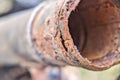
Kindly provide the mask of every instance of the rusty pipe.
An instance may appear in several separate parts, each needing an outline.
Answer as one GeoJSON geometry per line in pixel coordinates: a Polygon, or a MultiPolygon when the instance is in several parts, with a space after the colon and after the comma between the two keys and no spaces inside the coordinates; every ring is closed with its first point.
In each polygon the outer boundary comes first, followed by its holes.
{"type": "Polygon", "coordinates": [[[65,63],[66,64],[67,64],[75,66],[80,66],[93,70],[102,70],[107,69],[116,64],[120,62],[120,50],[119,44],[120,46],[119,39],[120,41],[119,32],[119,27],[120,9],[118,5],[120,5],[114,0],[94,0],[90,2],[86,0],[59,0],[61,1],[57,1],[57,5],[52,2],[49,3],[49,5],[40,7],[36,10],[33,18],[32,18],[30,26],[31,30],[29,31],[32,45],[34,47],[38,54],[44,56],[44,61],[51,61],[47,62],[51,64],[57,63],[53,61],[58,61],[65,63]],[[55,59],[51,62],[52,61],[50,60],[45,60],[46,59],[55,59]]]}
{"type": "MultiPolygon", "coordinates": [[[[114,65],[119,63],[120,61],[120,55],[119,38],[120,40],[119,33],[119,12],[120,12],[119,8],[119,4],[115,3],[117,2],[113,0],[94,0],[91,2],[86,1],[88,0],[56,0],[52,1],[48,0],[49,1],[45,1],[38,6],[33,12],[27,27],[26,25],[21,27],[19,23],[18,28],[17,26],[11,27],[5,27],[1,26],[0,36],[1,36],[3,40],[1,42],[3,48],[0,50],[2,54],[0,54],[2,56],[4,55],[6,58],[6,55],[2,53],[9,53],[10,57],[13,62],[19,63],[23,65],[23,62],[25,66],[48,65],[53,65],[58,66],[69,65],[83,67],[92,70],[104,70],[109,68],[114,65]],[[30,64],[35,63],[37,64],[32,65],[30,64]],[[12,56],[15,55],[14,57],[12,56]]],[[[26,23],[28,19],[28,18],[23,22],[26,23]]],[[[9,61],[5,63],[9,63],[12,61],[9,61]]]]}

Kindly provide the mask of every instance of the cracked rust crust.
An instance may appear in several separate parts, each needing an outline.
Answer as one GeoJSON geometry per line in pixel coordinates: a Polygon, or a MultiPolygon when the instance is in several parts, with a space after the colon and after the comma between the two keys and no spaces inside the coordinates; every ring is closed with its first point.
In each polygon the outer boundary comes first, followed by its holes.
{"type": "Polygon", "coordinates": [[[93,70],[102,70],[107,69],[116,64],[120,62],[120,9],[118,4],[116,4],[116,0],[92,0],[91,2],[88,0],[57,0],[57,4],[51,1],[49,5],[43,7],[42,10],[38,11],[33,23],[32,38],[34,45],[35,48],[38,52],[38,54],[42,55],[44,61],[50,64],[59,65],[67,64],[75,66],[81,66],[88,69],[93,70]]]}

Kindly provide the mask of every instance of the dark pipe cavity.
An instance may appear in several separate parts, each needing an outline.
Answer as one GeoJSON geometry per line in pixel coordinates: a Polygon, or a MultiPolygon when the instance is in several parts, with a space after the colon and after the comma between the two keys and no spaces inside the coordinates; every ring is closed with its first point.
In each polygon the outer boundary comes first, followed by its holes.
{"type": "MultiPolygon", "coordinates": [[[[112,27],[116,24],[114,24],[116,17],[116,15],[114,18],[110,18],[114,15],[110,13],[116,9],[117,8],[113,6],[115,5],[110,1],[112,0],[102,1],[94,0],[91,2],[86,1],[88,0],[84,0],[82,1],[81,1],[74,11],[72,11],[69,17],[69,21],[68,26],[69,24],[69,30],[74,43],[77,47],[79,51],[80,51],[82,56],[87,58],[90,59],[97,59],[107,55],[110,52],[115,48],[114,42],[114,38],[116,33],[115,32],[115,27],[112,27]]],[[[115,12],[114,14],[116,14],[115,12]]]]}

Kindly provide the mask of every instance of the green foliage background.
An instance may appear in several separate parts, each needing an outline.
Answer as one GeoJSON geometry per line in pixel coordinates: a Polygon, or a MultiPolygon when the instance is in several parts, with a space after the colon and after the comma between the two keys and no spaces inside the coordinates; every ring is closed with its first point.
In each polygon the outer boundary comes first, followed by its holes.
{"type": "Polygon", "coordinates": [[[79,70],[79,77],[80,79],[78,80],[117,80],[117,78],[120,74],[120,65],[115,65],[117,66],[114,66],[111,68],[107,70],[103,71],[92,71],[81,68],[79,70]]]}

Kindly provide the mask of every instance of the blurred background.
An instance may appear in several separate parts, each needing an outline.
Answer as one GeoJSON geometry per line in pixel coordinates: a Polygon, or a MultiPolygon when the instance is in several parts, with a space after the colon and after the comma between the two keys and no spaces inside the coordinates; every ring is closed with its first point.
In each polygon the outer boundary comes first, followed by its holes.
{"type": "Polygon", "coordinates": [[[8,14],[14,13],[20,11],[32,8],[36,6],[41,2],[45,0],[0,0],[0,17],[3,16],[7,15],[8,14]]]}
{"type": "MultiPolygon", "coordinates": [[[[117,65],[115,66],[110,69],[103,71],[97,72],[99,71],[95,72],[97,71],[91,71],[81,68],[69,67],[65,68],[65,69],[67,73],[66,73],[67,75],[65,76],[71,76],[72,78],[72,80],[120,80],[120,75],[119,77],[120,71],[120,65],[117,65]]],[[[24,10],[24,11],[28,9],[33,8],[38,5],[43,1],[45,0],[0,0],[0,17],[5,17],[10,14],[19,13],[19,12],[24,10]]],[[[6,66],[4,65],[0,67],[0,80],[31,80],[31,78],[29,72],[27,70],[15,65],[16,66],[6,66]]]]}

